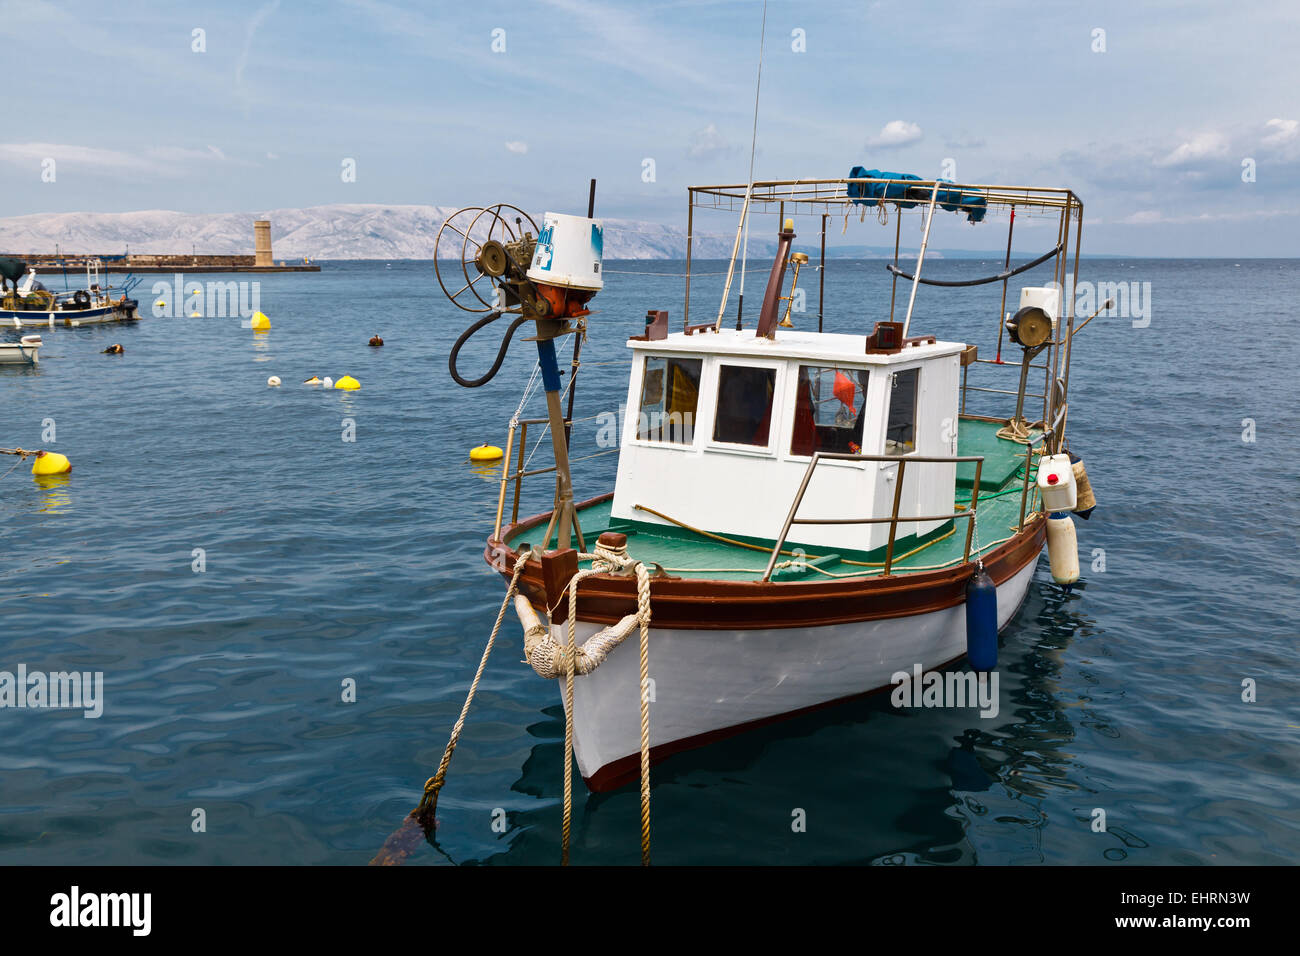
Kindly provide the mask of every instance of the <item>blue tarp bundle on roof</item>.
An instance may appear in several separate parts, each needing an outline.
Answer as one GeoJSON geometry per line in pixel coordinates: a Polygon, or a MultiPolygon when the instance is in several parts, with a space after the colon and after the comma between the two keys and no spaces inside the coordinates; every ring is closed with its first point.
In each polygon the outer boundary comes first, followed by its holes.
{"type": "MultiPolygon", "coordinates": [[[[886,183],[849,183],[847,187],[848,194],[856,204],[874,206],[883,200],[896,202],[903,208],[912,208],[919,203],[929,203],[932,187],[919,187],[906,185],[903,181],[886,183]]],[[[987,210],[986,198],[978,192],[966,192],[940,186],[938,193],[938,204],[947,211],[966,212],[971,223],[981,222],[987,210]]],[[[912,174],[875,170],[868,170],[856,165],[849,174],[849,179],[883,179],[921,182],[921,177],[912,174]]],[[[938,182],[950,182],[942,179],[938,182]]]]}

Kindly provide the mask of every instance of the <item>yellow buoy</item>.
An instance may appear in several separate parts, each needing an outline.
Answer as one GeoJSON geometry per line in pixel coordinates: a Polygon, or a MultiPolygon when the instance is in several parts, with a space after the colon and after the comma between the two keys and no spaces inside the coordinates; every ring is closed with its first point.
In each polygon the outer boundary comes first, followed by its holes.
{"type": "Polygon", "coordinates": [[[314,376],[306,381],[302,384],[309,385],[319,385],[323,382],[318,376],[314,376]]]}
{"type": "Polygon", "coordinates": [[[190,316],[192,318],[200,318],[201,314],[200,313],[196,311],[197,312],[192,312],[190,316]]]}
{"type": "Polygon", "coordinates": [[[71,465],[68,459],[61,454],[44,451],[39,451],[33,464],[32,471],[33,476],[44,476],[61,474],[70,472],[71,465]]]}
{"type": "Polygon", "coordinates": [[[346,375],[335,382],[333,387],[336,389],[353,390],[361,389],[360,383],[353,377],[346,375]]]}
{"type": "Polygon", "coordinates": [[[503,457],[504,451],[499,447],[485,444],[471,450],[469,458],[473,461],[494,461],[503,457]]]}
{"type": "Polygon", "coordinates": [[[250,327],[255,331],[267,331],[272,327],[268,317],[259,310],[253,316],[250,323],[250,327]]]}
{"type": "Polygon", "coordinates": [[[161,299],[155,303],[155,307],[162,308],[166,307],[166,302],[161,299]]]}

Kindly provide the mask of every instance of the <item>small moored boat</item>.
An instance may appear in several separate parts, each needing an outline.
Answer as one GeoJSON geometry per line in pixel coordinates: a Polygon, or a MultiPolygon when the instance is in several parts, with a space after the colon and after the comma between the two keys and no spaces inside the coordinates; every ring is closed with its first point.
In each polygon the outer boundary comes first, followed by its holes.
{"type": "MultiPolygon", "coordinates": [[[[497,305],[458,340],[450,355],[454,379],[472,387],[493,377],[467,380],[455,368],[466,337],[507,312],[534,323],[555,459],[553,470],[511,461],[517,421],[508,434],[495,529],[486,542],[484,558],[506,578],[524,631],[525,658],[540,676],[559,680],[578,766],[592,791],[619,787],[665,756],[793,715],[894,686],[898,677],[967,663],[974,672],[996,669],[997,633],[1017,615],[1046,543],[1055,580],[1068,589],[1079,577],[1072,512],[1085,510],[1065,434],[1072,344],[1077,331],[1070,289],[1077,276],[1082,203],[1072,190],[959,184],[858,167],[847,177],[690,188],[690,209],[741,209],[741,226],[752,213],[778,214],[777,249],[756,323],[723,329],[740,232],[717,316],[670,331],[668,312],[651,309],[642,333],[628,338],[631,361],[615,486],[575,502],[566,436],[555,350],[558,337],[586,330],[587,302],[601,286],[601,222],[549,213],[536,239],[513,213],[481,212],[468,229],[459,261],[470,292],[497,305]],[[864,301],[856,314],[886,316],[869,327],[823,333],[820,303],[814,329],[790,330],[786,271],[810,258],[792,250],[795,232],[786,210],[826,223],[870,208],[883,220],[920,205],[925,235],[910,274],[900,264],[897,225],[888,301],[864,301]],[[1035,215],[1056,226],[1054,248],[1022,265],[1007,264],[990,276],[958,281],[922,277],[931,226],[944,209],[985,224],[1035,215]],[[999,343],[996,359],[980,358],[977,343],[912,330],[918,291],[955,285],[992,287],[986,332],[999,343]],[[504,517],[507,486],[541,470],[557,473],[554,507],[531,518],[504,517]],[[1015,289],[1010,280],[1034,268],[1051,269],[1051,280],[1015,289]],[[494,297],[473,288],[481,277],[500,288],[494,297]],[[1020,362],[1001,359],[1004,336],[1020,362]],[[1020,306],[1006,310],[1009,290],[1020,306]]],[[[690,309],[691,245],[688,237],[685,302],[690,309]]]]}
{"type": "Polygon", "coordinates": [[[39,352],[42,342],[40,335],[25,335],[17,342],[0,342],[0,364],[16,364],[33,366],[39,364],[39,352]]]}
{"type": "Polygon", "coordinates": [[[6,283],[0,291],[0,325],[16,328],[65,326],[74,327],[138,319],[138,301],[128,296],[136,280],[128,280],[122,289],[101,284],[101,260],[93,258],[86,260],[86,288],[56,292],[47,288],[37,277],[35,268],[15,259],[0,259],[0,275],[12,282],[12,288],[6,283]],[[27,272],[20,282],[17,277],[27,272]]]}

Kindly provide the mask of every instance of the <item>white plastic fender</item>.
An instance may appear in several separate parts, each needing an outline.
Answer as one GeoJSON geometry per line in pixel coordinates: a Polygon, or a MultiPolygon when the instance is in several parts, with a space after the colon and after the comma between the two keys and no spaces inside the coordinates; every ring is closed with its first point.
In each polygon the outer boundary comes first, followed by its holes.
{"type": "Polygon", "coordinates": [[[1047,544],[1052,577],[1059,584],[1066,586],[1071,585],[1077,581],[1080,575],[1076,529],[1073,520],[1068,514],[1055,513],[1048,516],[1047,531],[1047,544]]]}

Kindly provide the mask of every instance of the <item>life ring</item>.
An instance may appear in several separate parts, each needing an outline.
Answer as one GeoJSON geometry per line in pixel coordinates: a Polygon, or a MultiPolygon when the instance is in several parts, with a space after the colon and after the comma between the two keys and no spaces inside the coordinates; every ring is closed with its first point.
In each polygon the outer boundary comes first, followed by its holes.
{"type": "Polygon", "coordinates": [[[83,290],[78,290],[73,295],[72,300],[75,308],[80,309],[86,309],[90,307],[91,301],[89,293],[83,290]]]}

